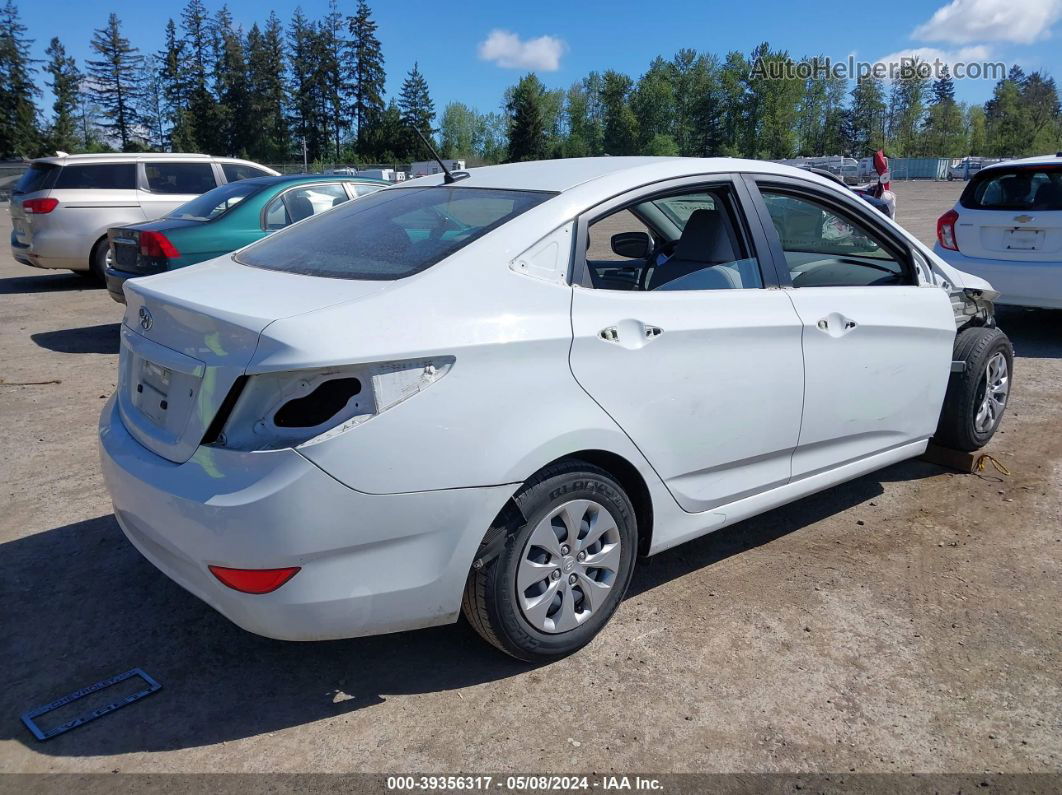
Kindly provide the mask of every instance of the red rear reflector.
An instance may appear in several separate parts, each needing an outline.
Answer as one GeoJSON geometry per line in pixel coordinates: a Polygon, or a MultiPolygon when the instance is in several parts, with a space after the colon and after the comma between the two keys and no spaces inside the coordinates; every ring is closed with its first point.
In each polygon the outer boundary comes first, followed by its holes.
{"type": "Polygon", "coordinates": [[[301,567],[290,567],[286,568],[249,570],[229,568],[210,565],[209,570],[220,582],[230,588],[244,593],[255,594],[265,594],[276,590],[292,578],[295,574],[299,572],[301,567]]]}
{"type": "Polygon", "coordinates": [[[22,201],[22,207],[24,212],[30,214],[46,214],[51,212],[57,207],[59,203],[58,199],[52,198],[40,198],[36,199],[30,199],[22,201]]]}
{"type": "Polygon", "coordinates": [[[938,218],[937,225],[937,236],[941,247],[955,251],[959,251],[956,240],[954,226],[959,217],[958,213],[953,208],[938,218]]]}
{"type": "Polygon", "coordinates": [[[174,259],[180,256],[179,252],[163,233],[151,230],[146,230],[139,233],[140,253],[146,257],[156,259],[174,259]]]}

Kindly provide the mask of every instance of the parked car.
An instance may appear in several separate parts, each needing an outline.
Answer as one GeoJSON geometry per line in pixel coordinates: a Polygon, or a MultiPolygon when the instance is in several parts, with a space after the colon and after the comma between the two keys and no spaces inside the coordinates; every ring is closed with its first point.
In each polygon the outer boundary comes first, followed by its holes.
{"type": "Polygon", "coordinates": [[[1033,157],[986,166],[971,179],[953,208],[938,218],[936,254],[957,268],[990,280],[1000,294],[998,303],[1019,306],[1062,309],[1062,152],[1052,156],[1033,157]]]}
{"type": "Polygon", "coordinates": [[[108,248],[106,234],[108,227],[156,218],[216,186],[251,177],[277,174],[270,169],[244,160],[189,154],[113,154],[65,155],[36,159],[14,188],[10,209],[12,218],[11,251],[15,260],[29,266],[48,269],[68,269],[103,281],[108,248]]]}
{"type": "Polygon", "coordinates": [[[106,285],[115,301],[125,303],[123,284],[127,279],[185,267],[235,250],[291,224],[387,186],[387,182],[349,177],[297,175],[256,177],[222,185],[180,206],[158,220],[109,229],[110,263],[106,268],[106,285]]]}
{"type": "Polygon", "coordinates": [[[985,164],[982,158],[976,157],[963,158],[953,165],[949,165],[947,176],[947,180],[952,181],[958,179],[967,180],[974,176],[983,168],[985,164]]]}
{"type": "Polygon", "coordinates": [[[312,640],[405,630],[455,621],[461,611],[486,640],[519,659],[548,660],[580,648],[602,629],[621,602],[639,554],[651,555],[785,503],[924,452],[930,440],[969,451],[987,443],[1001,422],[1010,386],[1012,346],[993,321],[991,285],[948,265],[890,220],[832,181],[773,163],[727,159],[611,157],[523,163],[476,169],[463,178],[431,176],[387,189],[292,226],[231,255],[127,284],[117,391],[103,409],[99,430],[103,472],[118,522],[133,545],[167,575],[244,628],[273,638],[312,640]]]}

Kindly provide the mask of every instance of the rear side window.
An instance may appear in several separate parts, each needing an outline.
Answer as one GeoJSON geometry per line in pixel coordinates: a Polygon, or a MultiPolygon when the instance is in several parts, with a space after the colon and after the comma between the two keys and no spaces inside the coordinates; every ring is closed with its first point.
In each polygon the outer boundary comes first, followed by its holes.
{"type": "Polygon", "coordinates": [[[15,195],[37,192],[50,189],[61,168],[53,164],[41,163],[32,165],[20,178],[12,190],[15,195]]]}
{"type": "Polygon", "coordinates": [[[54,185],[55,189],[84,189],[105,190],[112,189],[131,190],[136,188],[136,163],[116,163],[114,164],[100,164],[68,165],[63,167],[54,185]]]}
{"type": "Polygon", "coordinates": [[[269,176],[269,173],[261,169],[255,168],[248,165],[235,163],[222,163],[222,169],[226,179],[229,183],[245,179],[264,176],[269,176]]]}
{"type": "Polygon", "coordinates": [[[423,271],[484,235],[552,197],[553,193],[446,186],[387,189],[346,204],[282,231],[241,251],[235,259],[243,264],[279,271],[325,277],[372,280],[395,280],[423,271]]]}
{"type": "Polygon", "coordinates": [[[970,209],[1001,210],[1062,210],[1062,166],[1039,166],[1035,167],[993,168],[979,173],[965,189],[960,200],[961,205],[970,209]]]}
{"type": "Polygon", "coordinates": [[[182,220],[205,221],[212,220],[221,216],[245,199],[258,193],[265,188],[261,184],[244,182],[224,185],[214,189],[180,206],[170,213],[168,217],[182,220]]]}
{"type": "Polygon", "coordinates": [[[149,190],[156,193],[171,194],[202,194],[216,187],[212,166],[208,163],[159,162],[161,163],[145,163],[145,169],[149,190]]]}

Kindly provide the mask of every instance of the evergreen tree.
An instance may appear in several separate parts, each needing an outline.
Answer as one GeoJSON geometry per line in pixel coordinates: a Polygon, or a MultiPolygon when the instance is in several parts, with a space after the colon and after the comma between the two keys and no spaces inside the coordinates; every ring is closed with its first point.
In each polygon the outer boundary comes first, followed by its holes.
{"type": "Polygon", "coordinates": [[[53,119],[47,136],[49,149],[71,152],[79,148],[78,131],[78,112],[80,85],[82,76],[73,57],[68,56],[58,37],[52,39],[46,52],[48,59],[45,70],[51,78],[47,85],[54,96],[53,111],[53,119]]]}
{"type": "Polygon", "coordinates": [[[508,120],[508,143],[507,162],[515,162],[543,159],[546,155],[547,145],[543,111],[544,86],[534,73],[530,73],[521,79],[509,93],[506,109],[508,120]]]}
{"type": "Polygon", "coordinates": [[[349,127],[346,111],[350,89],[347,77],[349,70],[344,61],[350,47],[349,41],[344,38],[344,17],[339,13],[337,0],[329,0],[328,12],[320,28],[321,44],[321,62],[320,66],[325,87],[327,105],[334,145],[334,154],[337,162],[340,156],[342,132],[349,127]]]}
{"type": "Polygon", "coordinates": [[[924,100],[928,83],[928,75],[924,69],[924,63],[915,59],[910,63],[905,65],[894,82],[890,96],[890,132],[892,153],[906,157],[916,156],[923,153],[922,148],[923,140],[919,134],[925,110],[924,100]]]}
{"type": "Polygon", "coordinates": [[[120,21],[116,14],[111,13],[106,26],[95,31],[90,45],[100,59],[87,61],[92,98],[103,114],[102,128],[118,140],[123,151],[131,151],[135,139],[144,137],[138,131],[139,117],[137,107],[139,96],[139,79],[143,58],[122,34],[120,21]]]}
{"type": "Polygon", "coordinates": [[[610,155],[630,155],[637,153],[638,141],[638,121],[629,104],[629,97],[633,84],[629,77],[614,70],[607,70],[602,77],[601,99],[604,117],[603,144],[606,153],[610,155]]]}
{"type": "Polygon", "coordinates": [[[164,150],[166,146],[166,116],[162,65],[154,54],[144,57],[139,77],[140,109],[140,118],[146,137],[152,148],[164,150]]]}
{"type": "Polygon", "coordinates": [[[746,152],[741,143],[748,138],[745,129],[747,125],[747,102],[745,82],[750,69],[748,62],[742,53],[731,50],[720,70],[720,88],[721,98],[720,127],[721,153],[727,155],[738,155],[746,152]]]}
{"type": "Polygon", "coordinates": [[[712,156],[720,153],[723,146],[721,120],[723,97],[719,76],[719,65],[715,57],[697,54],[692,50],[682,50],[671,60],[675,90],[675,113],[674,136],[679,154],[687,156],[712,156]]]}
{"type": "Polygon", "coordinates": [[[979,156],[987,151],[986,124],[984,107],[975,105],[968,108],[965,119],[965,126],[967,141],[966,153],[972,155],[979,156]]]}
{"type": "Polygon", "coordinates": [[[187,91],[187,109],[190,122],[186,149],[213,153],[222,151],[224,134],[220,121],[218,107],[210,88],[209,77],[214,47],[213,24],[202,0],[189,0],[181,15],[184,38],[183,46],[186,69],[187,91]]]}
{"type": "Polygon", "coordinates": [[[884,133],[886,118],[885,92],[881,80],[868,74],[859,76],[851,95],[851,104],[849,116],[849,152],[857,157],[863,157],[884,147],[884,133]]]}
{"type": "Polygon", "coordinates": [[[402,84],[398,100],[398,106],[401,112],[401,119],[406,132],[405,136],[407,152],[411,154],[423,151],[423,145],[415,131],[419,130],[425,137],[430,139],[433,133],[432,125],[435,115],[434,106],[429,93],[427,84],[416,62],[402,84]]]}
{"type": "Polygon", "coordinates": [[[299,7],[295,9],[289,29],[289,45],[288,49],[291,77],[290,92],[291,96],[290,113],[291,128],[298,146],[305,142],[308,160],[313,161],[321,159],[326,149],[330,149],[331,129],[328,113],[328,85],[325,72],[322,68],[324,43],[319,26],[307,19],[299,7]]]}
{"type": "Polygon", "coordinates": [[[291,148],[290,137],[285,116],[284,47],[282,26],[275,12],[271,13],[264,32],[260,31],[257,25],[252,26],[247,38],[246,53],[250,115],[252,122],[247,154],[253,159],[269,162],[275,162],[289,158],[291,148]]]}
{"type": "Polygon", "coordinates": [[[37,125],[37,112],[34,99],[40,92],[34,81],[35,66],[29,52],[34,41],[25,38],[26,28],[21,23],[17,7],[13,0],[8,0],[0,9],[0,157],[32,157],[40,151],[40,137],[37,125]]]}
{"type": "Polygon", "coordinates": [[[251,116],[247,68],[241,32],[234,28],[231,14],[226,6],[222,6],[216,16],[215,25],[215,52],[214,79],[219,111],[217,115],[220,126],[218,142],[225,154],[246,156],[254,135],[253,129],[261,122],[251,116]]]}
{"type": "Polygon", "coordinates": [[[386,77],[381,46],[376,34],[377,27],[366,0],[359,0],[354,15],[348,18],[348,33],[346,61],[350,70],[347,76],[350,101],[349,112],[355,129],[356,145],[359,152],[364,151],[367,136],[380,121],[385,108],[384,95],[386,77]]]}
{"type": "Polygon", "coordinates": [[[1029,129],[1021,91],[1025,78],[1023,73],[1019,74],[1015,71],[1019,67],[1012,67],[1010,75],[995,86],[992,98],[985,105],[985,128],[987,154],[996,157],[1009,157],[1016,156],[1024,152],[1029,140],[1029,129]]]}
{"type": "Polygon", "coordinates": [[[956,102],[954,83],[946,66],[944,66],[938,79],[933,83],[931,103],[927,112],[924,128],[925,142],[922,148],[923,154],[949,157],[956,157],[963,154],[967,143],[965,131],[963,127],[963,112],[956,102]]]}
{"type": "Polygon", "coordinates": [[[1026,154],[1034,154],[1057,151],[1061,142],[1059,137],[1060,105],[1058,92],[1054,79],[1037,71],[1027,76],[1021,88],[1021,93],[1024,115],[1028,125],[1028,134],[1026,154]]]}
{"type": "Polygon", "coordinates": [[[637,151],[652,155],[650,143],[655,141],[655,148],[672,150],[677,153],[676,136],[676,106],[675,67],[658,55],[632,91],[630,98],[631,110],[637,122],[637,151]]]}
{"type": "MultiPolygon", "coordinates": [[[[803,81],[794,77],[764,78],[751,71],[745,77],[746,101],[744,152],[747,156],[766,159],[782,159],[792,157],[796,149],[796,132],[799,102],[804,85],[803,81]]],[[[772,51],[765,41],[753,51],[751,58],[753,64],[761,64],[769,71],[793,64],[786,51],[772,51]]]]}
{"type": "Polygon", "coordinates": [[[476,155],[479,149],[482,132],[482,120],[477,112],[463,103],[453,101],[445,107],[440,122],[440,152],[443,157],[453,159],[469,159],[476,155]]]}
{"type": "Polygon", "coordinates": [[[156,55],[159,62],[159,76],[165,116],[169,125],[167,140],[170,151],[195,151],[195,137],[194,122],[189,108],[191,89],[186,61],[186,51],[185,42],[178,37],[176,26],[173,19],[169,19],[165,29],[165,41],[162,50],[156,55]]]}

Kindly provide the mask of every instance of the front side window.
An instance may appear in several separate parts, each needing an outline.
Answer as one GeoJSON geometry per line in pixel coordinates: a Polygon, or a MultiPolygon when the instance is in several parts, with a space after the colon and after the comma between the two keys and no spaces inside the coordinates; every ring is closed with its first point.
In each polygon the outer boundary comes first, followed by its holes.
{"type": "Polygon", "coordinates": [[[208,221],[220,217],[247,198],[256,194],[263,190],[264,186],[252,183],[230,183],[216,188],[180,206],[170,213],[168,217],[181,220],[208,221]]]}
{"type": "Polygon", "coordinates": [[[349,197],[341,184],[333,183],[306,186],[286,191],[271,201],[265,212],[265,229],[270,230],[277,230],[330,209],[347,201],[349,197]]]}
{"type": "Polygon", "coordinates": [[[588,227],[586,264],[593,286],[598,289],[646,291],[705,290],[759,288],[763,286],[758,262],[744,233],[737,205],[728,187],[694,189],[634,203],[596,220],[588,227]]]}
{"type": "Polygon", "coordinates": [[[1062,166],[1040,166],[1036,167],[995,168],[977,174],[963,192],[960,203],[970,209],[1021,211],[1019,210],[1062,210],[1062,166]]]}
{"type": "Polygon", "coordinates": [[[170,194],[202,194],[217,187],[211,163],[151,162],[144,164],[149,190],[155,193],[170,194]]]}
{"type": "Polygon", "coordinates": [[[782,248],[794,287],[903,285],[911,283],[902,264],[892,250],[883,245],[880,238],[866,226],[850,217],[836,212],[825,204],[806,196],[788,192],[760,189],[782,248]]]}
{"type": "Polygon", "coordinates": [[[54,189],[92,189],[97,190],[120,189],[132,190],[136,188],[136,163],[118,163],[116,164],[98,164],[68,165],[63,167],[56,180],[54,189]]]}
{"type": "Polygon", "coordinates": [[[291,227],[241,251],[235,258],[243,264],[267,269],[324,277],[375,280],[401,279],[427,269],[475,240],[552,197],[553,193],[451,186],[428,186],[383,190],[291,227]]]}

